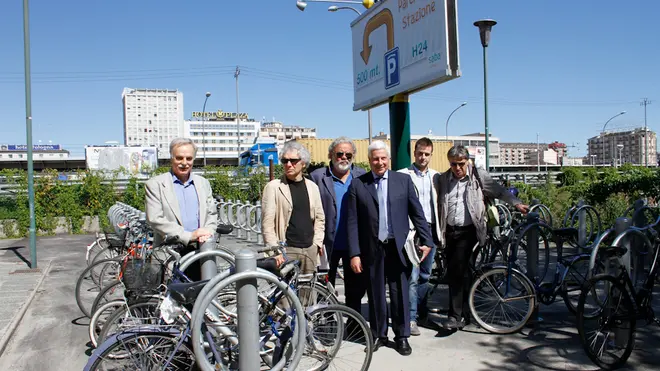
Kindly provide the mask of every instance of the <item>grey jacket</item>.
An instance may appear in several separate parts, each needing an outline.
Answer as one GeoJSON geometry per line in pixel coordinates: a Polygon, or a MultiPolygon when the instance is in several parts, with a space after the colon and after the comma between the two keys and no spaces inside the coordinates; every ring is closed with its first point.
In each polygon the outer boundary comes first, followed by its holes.
{"type": "MultiPolygon", "coordinates": [[[[480,168],[476,168],[470,165],[468,169],[468,187],[466,193],[468,212],[476,229],[478,241],[481,245],[485,244],[487,237],[487,224],[486,209],[484,204],[483,195],[485,194],[492,199],[498,199],[512,205],[522,204],[522,202],[502,186],[493,180],[486,170],[480,168]],[[475,170],[479,172],[479,176],[483,183],[483,190],[480,189],[479,183],[473,173],[475,170]]],[[[447,223],[448,207],[447,201],[452,173],[450,169],[445,172],[438,175],[434,178],[438,192],[438,198],[439,226],[440,232],[438,236],[442,247],[445,243],[445,235],[447,223]]]]}

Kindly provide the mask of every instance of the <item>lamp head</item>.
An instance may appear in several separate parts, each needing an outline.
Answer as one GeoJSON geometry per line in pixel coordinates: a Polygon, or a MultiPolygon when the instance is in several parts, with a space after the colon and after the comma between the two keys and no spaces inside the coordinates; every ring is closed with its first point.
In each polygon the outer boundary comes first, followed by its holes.
{"type": "Polygon", "coordinates": [[[304,11],[307,5],[307,3],[306,2],[301,0],[297,0],[296,4],[297,8],[301,11],[304,11]]]}
{"type": "Polygon", "coordinates": [[[491,30],[493,26],[497,24],[496,20],[488,19],[484,19],[474,22],[474,26],[478,27],[479,29],[480,36],[482,47],[488,47],[490,39],[491,30]]]}
{"type": "Polygon", "coordinates": [[[461,105],[461,107],[467,105],[467,102],[463,102],[461,105]]]}
{"type": "Polygon", "coordinates": [[[338,10],[338,6],[333,6],[335,5],[331,6],[328,9],[328,11],[332,12],[336,12],[338,10]]]}
{"type": "Polygon", "coordinates": [[[211,93],[210,92],[206,92],[205,96],[207,97],[207,98],[211,96],[211,93]]]}

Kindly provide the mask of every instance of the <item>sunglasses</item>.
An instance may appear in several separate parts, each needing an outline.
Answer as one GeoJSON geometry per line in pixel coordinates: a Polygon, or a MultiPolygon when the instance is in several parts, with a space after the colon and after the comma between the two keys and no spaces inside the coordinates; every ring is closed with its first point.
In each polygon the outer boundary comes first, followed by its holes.
{"type": "Polygon", "coordinates": [[[450,166],[453,167],[463,167],[468,163],[466,162],[450,162],[450,166]]]}
{"type": "Polygon", "coordinates": [[[285,165],[290,162],[292,165],[296,165],[301,159],[300,158],[292,159],[286,158],[282,158],[281,161],[283,165],[285,165]]]}
{"type": "Polygon", "coordinates": [[[340,159],[344,157],[345,155],[347,160],[351,160],[353,158],[353,154],[351,153],[340,152],[336,152],[335,156],[336,156],[337,159],[340,159]]]}

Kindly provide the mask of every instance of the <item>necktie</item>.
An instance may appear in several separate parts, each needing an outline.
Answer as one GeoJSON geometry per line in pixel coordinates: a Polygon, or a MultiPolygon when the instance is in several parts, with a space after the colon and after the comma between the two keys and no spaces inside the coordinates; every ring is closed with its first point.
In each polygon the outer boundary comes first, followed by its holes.
{"type": "Polygon", "coordinates": [[[387,213],[387,206],[383,189],[383,178],[377,178],[377,189],[379,208],[379,220],[378,239],[381,241],[385,241],[388,236],[387,213]]]}

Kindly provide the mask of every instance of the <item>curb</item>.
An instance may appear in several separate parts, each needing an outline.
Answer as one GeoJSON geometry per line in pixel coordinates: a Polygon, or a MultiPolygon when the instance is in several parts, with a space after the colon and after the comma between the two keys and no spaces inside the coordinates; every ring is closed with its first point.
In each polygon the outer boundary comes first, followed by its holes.
{"type": "Polygon", "coordinates": [[[46,276],[50,270],[52,261],[48,260],[46,268],[42,272],[42,274],[29,297],[20,310],[14,317],[9,325],[7,330],[2,338],[0,338],[0,355],[1,357],[13,335],[15,331],[18,327],[26,312],[37,293],[44,280],[46,276]]]}

